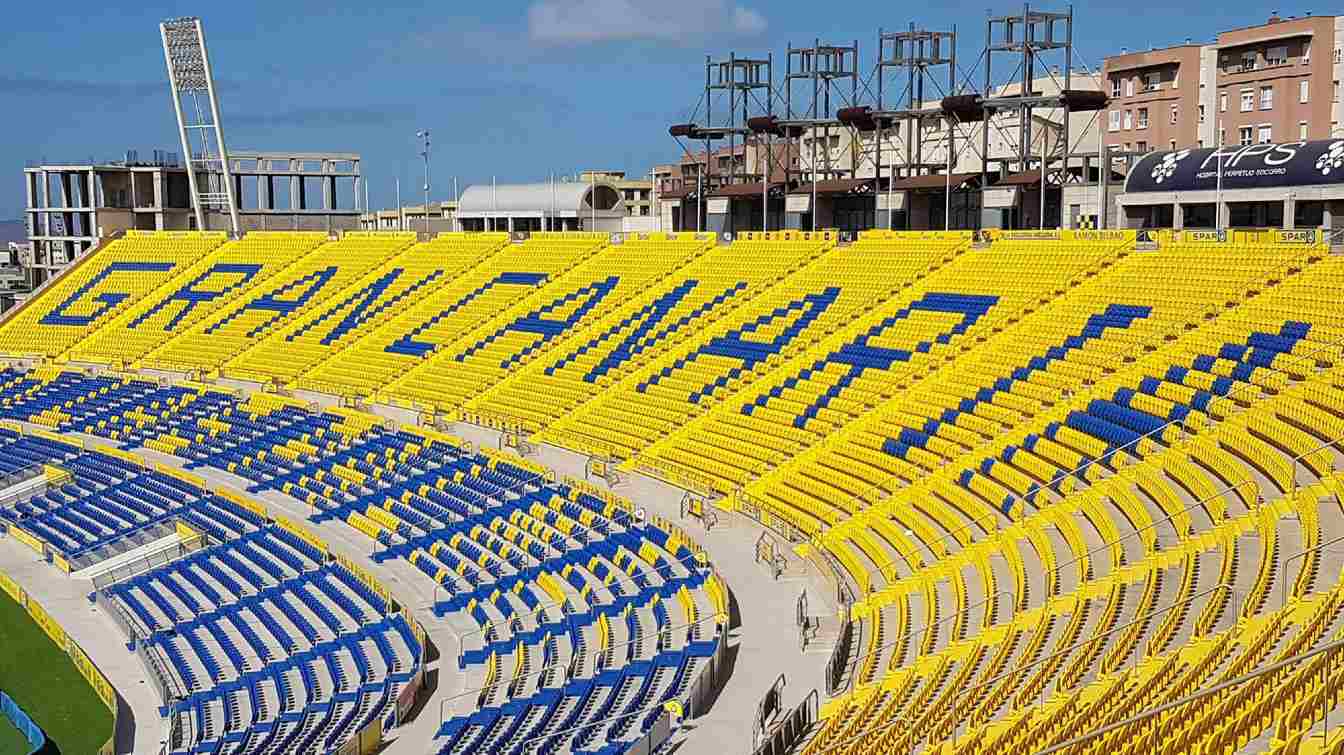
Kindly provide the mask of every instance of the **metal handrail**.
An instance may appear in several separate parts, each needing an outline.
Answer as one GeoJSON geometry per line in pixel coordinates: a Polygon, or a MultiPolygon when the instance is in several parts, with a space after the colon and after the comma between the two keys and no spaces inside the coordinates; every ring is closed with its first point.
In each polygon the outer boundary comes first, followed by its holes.
{"type": "Polygon", "coordinates": [[[1336,446],[1344,442],[1344,436],[1322,444],[1311,450],[1293,457],[1292,476],[1292,488],[1291,493],[1295,495],[1299,488],[1297,477],[1298,468],[1301,464],[1302,460],[1308,457],[1313,456],[1325,450],[1336,446]]]}
{"type": "MultiPolygon", "coordinates": [[[[719,617],[717,613],[711,613],[694,621],[657,630],[657,641],[661,650],[664,642],[663,637],[675,631],[699,626],[711,620],[717,621],[719,617]]],[[[646,638],[635,638],[619,644],[611,645],[604,649],[599,650],[596,665],[599,670],[604,668],[611,662],[607,660],[616,649],[632,646],[641,642],[646,638]]]]}
{"type": "MultiPolygon", "coordinates": [[[[524,616],[534,616],[546,608],[569,605],[571,601],[567,597],[565,601],[543,604],[524,614],[519,614],[506,618],[489,622],[460,636],[461,640],[478,635],[486,635],[488,631],[502,625],[512,625],[520,620],[524,616]]],[[[693,560],[696,554],[692,553],[680,558],[673,558],[670,562],[643,572],[641,574],[657,574],[661,576],[666,571],[678,565],[691,569],[698,565],[688,564],[688,560],[693,560]]],[[[636,576],[622,575],[607,582],[603,582],[603,586],[609,589],[613,585],[623,585],[637,582],[636,576]]],[[[599,608],[604,606],[594,606],[599,608]]]]}
{"type": "MultiPolygon", "coordinates": [[[[486,497],[492,500],[498,500],[497,496],[509,493],[519,493],[519,491],[525,491],[528,486],[544,484],[546,476],[544,473],[537,473],[529,477],[486,497]]],[[[440,589],[445,589],[442,584],[436,582],[434,591],[431,600],[435,605],[439,602],[438,597],[440,589]]],[[[549,551],[553,551],[559,555],[563,555],[563,551],[547,543],[543,543],[549,551]]],[[[447,529],[450,525],[458,523],[463,520],[452,520],[442,524],[440,528],[447,529]]],[[[576,522],[574,523],[585,532],[593,532],[590,528],[576,522]]],[[[489,508],[483,508],[481,513],[488,512],[489,508]]],[[[614,515],[611,521],[615,521],[614,515]]],[[[468,633],[465,637],[473,633],[468,633]]]]}
{"type": "Polygon", "coordinates": [[[647,714],[657,709],[662,709],[666,707],[666,702],[658,702],[635,711],[590,722],[569,728],[541,735],[524,740],[517,745],[519,749],[526,751],[528,744],[551,740],[562,735],[571,734],[587,729],[622,720],[647,714]]]}
{"type": "Polygon", "coordinates": [[[523,674],[519,674],[506,678],[501,675],[494,683],[477,688],[469,689],[444,699],[440,701],[440,724],[445,721],[445,707],[449,703],[473,695],[479,696],[483,692],[495,689],[504,684],[512,685],[518,681],[542,674],[561,667],[572,668],[578,656],[574,656],[566,664],[556,663],[548,664],[523,674]]]}
{"type": "Polygon", "coordinates": [[[1312,553],[1324,550],[1329,546],[1337,543],[1344,542],[1344,534],[1310,548],[1305,549],[1290,556],[1284,563],[1284,579],[1280,580],[1281,586],[1280,591],[1281,595],[1280,608],[1286,606],[1287,596],[1287,573],[1291,564],[1295,561],[1303,558],[1312,553]]]}
{"type": "Polygon", "coordinates": [[[752,734],[753,748],[759,746],[759,737],[766,731],[765,722],[765,703],[773,695],[777,706],[780,698],[780,691],[786,686],[787,682],[785,674],[781,672],[767,690],[757,705],[756,714],[752,722],[753,730],[752,734]]]}
{"type": "MultiPolygon", "coordinates": [[[[999,528],[997,512],[988,512],[984,515],[972,519],[964,525],[948,531],[944,534],[939,535],[939,539],[946,545],[949,538],[956,533],[971,531],[972,525],[982,524],[985,520],[992,520],[993,526],[986,531],[997,532],[999,528]]],[[[893,557],[876,566],[876,571],[880,572],[887,581],[893,581],[896,575],[888,576],[886,571],[888,567],[894,566],[904,559],[893,557]]],[[[932,548],[925,543],[908,527],[903,533],[911,537],[933,553],[932,548]]]]}
{"type": "MultiPolygon", "coordinates": [[[[1201,597],[1225,591],[1231,595],[1236,595],[1240,592],[1231,583],[1220,583],[1193,595],[1186,597],[1117,626],[1105,632],[1077,642],[1068,647],[998,675],[978,685],[957,690],[953,697],[953,711],[954,723],[952,735],[954,745],[956,740],[956,725],[955,720],[959,709],[957,704],[963,693],[980,689],[1026,670],[1061,654],[1068,654],[1079,648],[1140,623],[1145,623],[1159,615],[1167,613],[1174,609],[1189,605],[1201,597]]],[[[1144,653],[1136,642],[1134,650],[1134,663],[1136,668],[1144,653]]],[[[1042,684],[1042,696],[1046,687],[1042,684]]]]}
{"type": "MultiPolygon", "coordinates": [[[[1191,427],[1183,420],[1171,420],[1166,423],[1137,437],[1133,440],[1110,451],[1105,457],[1112,457],[1118,452],[1140,443],[1144,440],[1160,434],[1172,427],[1180,427],[1183,433],[1191,434],[1191,427]]],[[[1344,337],[1322,345],[1304,354],[1287,356],[1294,363],[1308,363],[1313,361],[1315,356],[1331,349],[1344,347],[1344,337]]],[[[1230,390],[1227,394],[1215,396],[1209,401],[1210,405],[1232,400],[1242,393],[1260,387],[1253,383],[1245,383],[1230,390]]],[[[1073,470],[1066,472],[1066,476],[1077,476],[1084,470],[1095,464],[1101,464],[1104,457],[1099,457],[1085,462],[1073,470]]],[[[876,484],[853,496],[849,500],[861,500],[871,491],[883,487],[888,483],[896,479],[895,475],[884,482],[876,484]]],[[[1013,495],[1013,502],[1020,502],[1024,499],[1019,495],[1013,495]]],[[[822,537],[827,535],[823,527],[822,537]]],[[[896,563],[894,558],[889,564],[896,563]]]]}
{"type": "MultiPolygon", "coordinates": [[[[1086,640],[1081,640],[1061,650],[1055,651],[1036,660],[999,674],[990,679],[970,687],[961,688],[955,691],[952,703],[954,720],[958,711],[957,704],[964,693],[984,688],[1034,667],[1063,654],[1068,654],[1081,647],[1142,622],[1146,622],[1155,616],[1186,604],[1213,592],[1225,590],[1235,594],[1237,590],[1229,584],[1220,584],[1137,618],[1099,634],[1095,634],[1086,640]]],[[[814,752],[810,755],[825,755],[853,744],[861,738],[884,731],[904,720],[894,719],[856,733],[849,738],[843,741],[814,752]]],[[[954,721],[952,740],[955,745],[956,738],[956,725],[954,721]]],[[[934,710],[930,709],[924,716],[930,715],[934,710]]],[[[1138,656],[1142,653],[1136,652],[1136,664],[1138,656]]]]}
{"type": "Polygon", "coordinates": [[[969,612],[975,608],[992,603],[996,606],[1000,597],[1009,597],[1013,616],[1017,614],[1017,605],[1014,594],[1004,590],[998,590],[987,598],[941,618],[931,623],[926,622],[915,628],[908,631],[901,636],[871,650],[857,656],[853,660],[853,665],[857,666],[862,660],[905,642],[918,632],[924,632],[940,626],[969,612]]]}
{"type": "Polygon", "coordinates": [[[1201,507],[1208,502],[1222,497],[1248,484],[1258,486],[1258,482],[1253,479],[1248,479],[1227,487],[1202,499],[1196,501],[1172,514],[1154,521],[1143,527],[1134,529],[1124,535],[1102,544],[1067,562],[1060,564],[1055,567],[1057,582],[1064,569],[1089,558],[1093,555],[1102,552],[1147,530],[1154,529],[1159,525],[1170,521],[1181,515],[1201,507]]]}
{"type": "MultiPolygon", "coordinates": [[[[1180,426],[1185,433],[1190,433],[1190,426],[1183,420],[1171,420],[1160,426],[1140,435],[1132,441],[1117,447],[1107,454],[1112,457],[1116,451],[1125,450],[1174,426],[1180,426]]],[[[1309,363],[1317,355],[1333,348],[1344,348],[1344,337],[1324,344],[1304,354],[1287,355],[1287,360],[1294,364],[1309,363]]],[[[1230,390],[1227,394],[1215,396],[1210,399],[1210,404],[1228,401],[1241,394],[1259,386],[1253,383],[1245,383],[1230,390]]],[[[900,480],[895,474],[883,481],[872,485],[860,492],[851,496],[848,501],[861,501],[871,492],[878,489],[884,489],[887,484],[900,480]]],[[[1103,461],[1099,458],[1090,460],[1067,472],[1067,475],[1077,476],[1080,472],[1103,461]]],[[[1017,503],[1023,500],[1020,495],[1013,495],[1012,500],[1017,503]]],[[[1267,368],[1278,372],[1282,372],[1273,368],[1267,368]]],[[[1281,269],[1287,269],[1291,264],[1281,269]]]]}
{"type": "MultiPolygon", "coordinates": [[[[1218,683],[1211,687],[1128,718],[1102,727],[1088,733],[1038,751],[1033,755],[1049,755],[1091,740],[1122,727],[1143,721],[1179,707],[1185,706],[1221,692],[1226,689],[1243,685],[1260,677],[1300,663],[1318,655],[1344,649],[1344,640],[1336,640],[1315,649],[1281,661],[1233,679],[1218,683]]],[[[1324,720],[1328,732],[1329,708],[1323,704],[1324,720]]]]}

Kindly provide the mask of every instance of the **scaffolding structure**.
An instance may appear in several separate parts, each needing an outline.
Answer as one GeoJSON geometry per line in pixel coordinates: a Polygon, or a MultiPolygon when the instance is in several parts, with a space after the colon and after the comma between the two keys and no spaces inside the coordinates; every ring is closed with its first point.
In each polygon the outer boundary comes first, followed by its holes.
{"type": "MultiPolygon", "coordinates": [[[[773,91],[760,115],[753,117],[743,108],[741,116],[716,125],[709,108],[712,91],[723,89],[736,93],[736,83],[724,84],[735,57],[717,63],[707,60],[705,97],[707,125],[682,124],[671,129],[673,135],[703,137],[708,161],[714,139],[756,138],[780,140],[798,155],[812,154],[806,166],[784,164],[782,194],[801,188],[806,178],[813,184],[809,209],[816,224],[817,183],[836,180],[831,190],[842,191],[842,179],[864,180],[879,198],[886,182],[886,227],[892,227],[897,191],[934,189],[936,180],[911,180],[946,172],[944,219],[949,223],[955,166],[965,152],[979,153],[979,193],[960,208],[983,221],[987,192],[1005,188],[992,186],[997,179],[1010,178],[1009,186],[1033,186],[1038,178],[1023,175],[1039,170],[1040,225],[1046,224],[1046,188],[1069,181],[1069,159],[1081,156],[1074,150],[1071,115],[1105,109],[1105,92],[1074,88],[1073,6],[1062,12],[1035,10],[1028,3],[1020,13],[987,16],[985,46],[970,71],[958,67],[958,28],[926,29],[912,23],[899,32],[878,28],[876,60],[863,78],[858,41],[840,45],[816,39],[811,47],[786,46],[785,72],[774,90],[766,68],[751,80],[752,88],[773,91]],[[836,130],[850,134],[848,164],[835,158],[831,141],[836,130]],[[937,123],[944,154],[930,153],[924,132],[937,123]],[[990,130],[1002,134],[999,155],[990,151],[990,130]],[[994,81],[1007,62],[1017,65],[1005,79],[994,81]],[[1059,122],[1036,122],[1045,109],[1059,122]],[[768,105],[777,98],[781,106],[779,115],[768,105]],[[977,86],[976,68],[982,75],[983,89],[977,86]],[[871,162],[872,173],[864,172],[862,162],[871,162]],[[977,141],[973,124],[981,130],[977,141]]],[[[974,173],[956,175],[965,188],[974,191],[974,173]]],[[[1017,201],[1016,189],[1005,194],[1017,201]]],[[[768,170],[761,179],[768,186],[768,170]]]]}
{"type": "MultiPolygon", "coordinates": [[[[773,55],[762,58],[740,57],[732,51],[727,58],[716,60],[708,54],[705,59],[704,90],[690,122],[670,126],[669,133],[678,143],[684,154],[694,162],[694,156],[682,140],[703,142],[703,162],[697,171],[696,188],[685,196],[696,203],[696,231],[704,231],[706,208],[705,195],[712,189],[735,183],[738,178],[736,148],[739,136],[743,145],[742,178],[744,183],[753,176],[746,163],[748,136],[752,134],[748,121],[773,117],[773,55]],[[728,144],[728,173],[711,182],[715,143],[727,140],[728,144]],[[716,121],[714,104],[724,99],[726,92],[727,106],[716,121]],[[704,107],[704,125],[694,121],[704,107]]],[[[769,163],[762,162],[762,183],[768,192],[769,163]]]]}
{"type": "Polygon", "coordinates": [[[160,28],[168,75],[184,155],[190,194],[198,229],[206,229],[206,208],[219,208],[229,212],[232,234],[242,233],[234,184],[220,117],[220,109],[200,18],[184,17],[162,21],[160,28]]]}

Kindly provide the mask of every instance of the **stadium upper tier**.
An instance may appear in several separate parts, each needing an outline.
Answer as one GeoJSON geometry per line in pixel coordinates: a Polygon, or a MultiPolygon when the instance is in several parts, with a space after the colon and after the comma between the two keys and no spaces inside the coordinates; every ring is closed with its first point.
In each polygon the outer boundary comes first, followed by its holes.
{"type": "MultiPolygon", "coordinates": [[[[0,417],[154,449],[304,501],[318,520],[343,521],[377,545],[376,561],[408,562],[435,585],[435,612],[468,615],[477,632],[455,660],[481,687],[446,713],[434,751],[616,752],[653,725],[654,706],[678,699],[717,646],[726,590],[677,529],[633,520],[633,503],[520,458],[420,427],[391,425],[367,412],[384,406],[508,429],[667,480],[763,523],[840,588],[846,628],[833,666],[835,693],[800,750],[809,754],[1033,752],[1344,637],[1344,303],[1344,259],[1297,234],[1233,233],[1224,240],[1190,234],[1064,233],[867,233],[848,245],[825,233],[745,234],[726,246],[692,233],[612,239],[592,234],[443,235],[422,244],[400,234],[352,234],[336,242],[300,234],[251,234],[236,242],[208,235],[130,235],[103,248],[0,323],[0,351],[53,363],[0,371],[0,417]],[[243,395],[205,382],[222,376],[335,394],[365,409],[319,409],[273,391],[243,395]],[[142,367],[200,373],[198,381],[151,379],[133,372],[142,367]]],[[[1338,653],[1269,673],[1146,721],[1123,725],[1070,752],[1323,752],[1344,742],[1311,733],[1344,681],[1338,653]]],[[[136,469],[67,465],[71,483],[14,513],[73,559],[99,553],[105,542],[191,507],[136,469]],[[122,515],[124,489],[145,500],[122,515]]],[[[302,736],[329,739],[340,726],[328,720],[302,736]]]]}

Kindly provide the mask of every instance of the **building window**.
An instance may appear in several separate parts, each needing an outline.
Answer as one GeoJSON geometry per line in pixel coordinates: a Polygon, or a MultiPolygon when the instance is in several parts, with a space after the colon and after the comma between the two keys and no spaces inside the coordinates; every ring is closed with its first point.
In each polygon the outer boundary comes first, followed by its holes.
{"type": "Polygon", "coordinates": [[[1147,92],[1159,90],[1161,81],[1159,72],[1150,72],[1145,74],[1144,79],[1144,91],[1147,92]]]}
{"type": "Polygon", "coordinates": [[[1148,108],[1139,108],[1137,117],[1138,121],[1137,129],[1147,129],[1149,121],[1148,112],[1148,108]]]}
{"type": "Polygon", "coordinates": [[[1111,83],[1112,97],[1121,97],[1121,81],[1119,77],[1113,77],[1111,83]]]}
{"type": "Polygon", "coordinates": [[[1119,110],[1111,110],[1109,113],[1109,131],[1117,131],[1120,127],[1120,118],[1121,114],[1119,110]]]}
{"type": "Polygon", "coordinates": [[[1130,110],[1125,110],[1123,118],[1123,128],[1128,130],[1133,128],[1133,112],[1130,110]]]}
{"type": "Polygon", "coordinates": [[[1199,123],[1204,123],[1206,120],[1206,109],[1204,104],[1200,104],[1198,107],[1198,117],[1199,123]]]}
{"type": "Polygon", "coordinates": [[[1225,129],[1221,128],[1218,131],[1218,137],[1217,146],[1220,148],[1226,144],[1225,137],[1225,129]]]}
{"type": "Polygon", "coordinates": [[[1169,141],[1169,148],[1172,152],[1176,150],[1176,146],[1177,144],[1175,139],[1169,141]]]}
{"type": "Polygon", "coordinates": [[[1260,110],[1273,110],[1273,86],[1262,86],[1260,89],[1260,110]]]}
{"type": "Polygon", "coordinates": [[[1272,129],[1270,125],[1261,125],[1259,128],[1258,143],[1263,144],[1268,144],[1272,143],[1272,129]]]}
{"type": "Polygon", "coordinates": [[[1267,66],[1275,66],[1284,65],[1288,63],[1287,47],[1281,45],[1268,48],[1265,55],[1267,66]]]}
{"type": "Polygon", "coordinates": [[[1141,153],[1144,153],[1148,151],[1148,146],[1146,141],[1137,141],[1135,145],[1135,150],[1141,153]]]}
{"type": "Polygon", "coordinates": [[[1309,80],[1304,79],[1299,82],[1299,103],[1309,103],[1309,80]]]}
{"type": "Polygon", "coordinates": [[[1253,51],[1242,52],[1241,71],[1254,71],[1257,67],[1257,54],[1253,51]]]}
{"type": "Polygon", "coordinates": [[[1253,135],[1252,132],[1252,127],[1248,126],[1239,128],[1239,144],[1242,146],[1249,146],[1252,142],[1253,135]]]}
{"type": "Polygon", "coordinates": [[[1177,124],[1179,115],[1179,109],[1177,105],[1171,105],[1170,110],[1169,123],[1173,125],[1177,124]]]}
{"type": "Polygon", "coordinates": [[[1134,80],[1131,78],[1126,78],[1124,82],[1125,86],[1125,96],[1132,96],[1134,93],[1134,80]]]}
{"type": "Polygon", "coordinates": [[[1219,112],[1226,112],[1227,108],[1227,95],[1226,91],[1222,91],[1224,92],[1220,92],[1219,101],[1219,112]]]}
{"type": "Polygon", "coordinates": [[[1253,110],[1254,102],[1254,91],[1251,89],[1244,89],[1241,91],[1240,104],[1240,112],[1250,112],[1253,110]]]}
{"type": "Polygon", "coordinates": [[[1304,64],[1309,64],[1311,53],[1311,41],[1309,39],[1303,42],[1301,62],[1304,64]]]}
{"type": "Polygon", "coordinates": [[[1308,138],[1308,124],[1305,120],[1298,123],[1299,129],[1299,140],[1306,141],[1308,138]]]}

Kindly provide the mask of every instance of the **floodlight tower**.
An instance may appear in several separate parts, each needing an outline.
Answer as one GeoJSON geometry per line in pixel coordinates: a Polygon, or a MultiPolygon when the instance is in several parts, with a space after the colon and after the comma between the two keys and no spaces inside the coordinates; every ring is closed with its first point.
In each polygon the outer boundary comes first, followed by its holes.
{"type": "Polygon", "coordinates": [[[233,235],[241,234],[234,181],[231,172],[220,117],[219,105],[200,18],[184,17],[162,21],[160,28],[167,69],[186,167],[189,187],[198,229],[207,230],[205,208],[214,207],[228,210],[233,235]],[[183,109],[186,96],[190,98],[189,108],[183,109]]]}
{"type": "Polygon", "coordinates": [[[420,154],[424,160],[424,165],[425,175],[423,188],[424,194],[424,225],[425,233],[429,234],[430,174],[430,131],[427,129],[417,130],[416,136],[423,140],[423,149],[420,154]]]}

